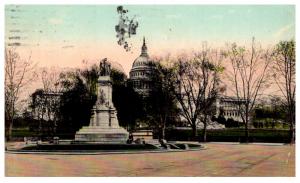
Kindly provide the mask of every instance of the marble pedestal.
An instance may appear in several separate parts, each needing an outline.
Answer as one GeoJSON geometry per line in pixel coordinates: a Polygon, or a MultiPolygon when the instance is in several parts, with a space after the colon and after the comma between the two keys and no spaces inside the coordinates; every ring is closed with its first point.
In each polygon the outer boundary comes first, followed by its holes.
{"type": "Polygon", "coordinates": [[[114,143],[112,144],[119,143],[126,143],[126,142],[128,138],[128,132],[123,128],[107,128],[99,127],[85,126],[78,131],[75,136],[75,141],[79,142],[83,142],[102,143],[114,143]]]}

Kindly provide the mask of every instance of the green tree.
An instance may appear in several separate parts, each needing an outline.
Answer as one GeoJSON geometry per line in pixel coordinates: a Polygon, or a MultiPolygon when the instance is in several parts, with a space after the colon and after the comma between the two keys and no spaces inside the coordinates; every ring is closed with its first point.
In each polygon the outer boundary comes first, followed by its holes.
{"type": "Polygon", "coordinates": [[[261,120],[262,121],[270,121],[271,123],[272,128],[275,128],[276,124],[279,120],[282,121],[286,119],[285,107],[286,106],[282,105],[281,99],[277,97],[271,99],[271,106],[267,106],[263,104],[256,107],[254,111],[253,121],[256,122],[255,126],[253,127],[258,128],[262,126],[258,124],[260,123],[262,124],[261,120]]]}
{"type": "Polygon", "coordinates": [[[79,71],[71,73],[67,73],[63,75],[62,84],[64,86],[64,90],[63,94],[61,98],[60,112],[61,120],[58,124],[58,131],[61,133],[73,134],[83,126],[89,125],[91,114],[91,110],[97,99],[95,92],[95,77],[91,77],[97,75],[97,70],[93,69],[89,71],[91,72],[85,71],[81,72],[79,71]]]}
{"type": "Polygon", "coordinates": [[[296,41],[293,40],[289,41],[282,41],[276,45],[276,47],[273,53],[274,62],[273,67],[274,75],[273,73],[274,79],[277,85],[285,99],[284,104],[286,108],[287,118],[287,120],[289,124],[290,129],[291,143],[294,143],[295,139],[295,102],[296,104],[295,97],[295,89],[296,85],[295,78],[295,66],[296,62],[295,53],[295,42],[296,41]]]}
{"type": "Polygon", "coordinates": [[[129,84],[131,83],[127,83],[125,74],[114,69],[113,68],[111,73],[113,90],[112,97],[113,103],[117,110],[117,115],[120,126],[122,126],[128,129],[128,130],[132,130],[134,129],[136,125],[136,121],[144,116],[144,111],[143,102],[141,96],[133,90],[133,87],[129,84]]]}
{"type": "Polygon", "coordinates": [[[163,67],[158,61],[155,68],[156,72],[153,72],[152,80],[155,81],[154,88],[150,91],[149,95],[145,100],[147,114],[147,118],[150,126],[155,129],[159,131],[160,138],[165,140],[165,130],[167,125],[174,124],[178,119],[178,115],[179,111],[176,100],[176,97],[174,93],[174,86],[172,82],[173,72],[174,71],[170,68],[163,67]]]}

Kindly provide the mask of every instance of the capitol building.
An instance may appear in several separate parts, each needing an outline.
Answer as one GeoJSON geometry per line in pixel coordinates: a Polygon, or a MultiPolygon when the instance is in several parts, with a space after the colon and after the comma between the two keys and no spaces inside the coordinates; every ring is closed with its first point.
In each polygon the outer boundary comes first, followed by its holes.
{"type": "MultiPolygon", "coordinates": [[[[149,57],[146,42],[144,37],[143,42],[141,49],[141,55],[135,59],[129,74],[129,78],[128,83],[132,86],[135,91],[143,97],[147,97],[154,88],[155,81],[153,80],[153,76],[157,70],[156,69],[156,65],[154,61],[149,57]]],[[[226,119],[231,118],[239,122],[242,122],[241,116],[238,112],[238,103],[243,101],[237,101],[236,97],[219,96],[216,100],[213,105],[215,112],[215,116],[217,117],[222,114],[226,119]]]]}
{"type": "Polygon", "coordinates": [[[129,74],[129,82],[133,87],[135,91],[144,97],[148,96],[150,91],[153,89],[154,83],[152,77],[156,69],[154,61],[150,59],[149,55],[148,55],[146,43],[144,37],[140,56],[135,59],[129,74]]]}

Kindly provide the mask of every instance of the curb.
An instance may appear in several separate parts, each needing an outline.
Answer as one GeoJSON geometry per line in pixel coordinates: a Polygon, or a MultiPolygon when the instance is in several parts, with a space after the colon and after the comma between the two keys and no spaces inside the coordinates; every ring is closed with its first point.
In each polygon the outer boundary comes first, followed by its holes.
{"type": "Polygon", "coordinates": [[[204,147],[195,149],[181,150],[161,150],[143,151],[96,151],[92,152],[84,151],[80,151],[76,152],[76,151],[71,152],[55,151],[27,151],[9,150],[5,151],[5,153],[10,154],[28,154],[47,155],[101,155],[120,154],[136,154],[155,153],[164,153],[181,152],[198,151],[202,150],[206,150],[207,149],[204,145],[204,147]]]}
{"type": "Polygon", "coordinates": [[[251,143],[250,142],[248,143],[232,142],[207,142],[203,144],[215,144],[230,145],[255,145],[270,146],[279,146],[288,145],[285,143],[261,143],[257,142],[251,143]]]}

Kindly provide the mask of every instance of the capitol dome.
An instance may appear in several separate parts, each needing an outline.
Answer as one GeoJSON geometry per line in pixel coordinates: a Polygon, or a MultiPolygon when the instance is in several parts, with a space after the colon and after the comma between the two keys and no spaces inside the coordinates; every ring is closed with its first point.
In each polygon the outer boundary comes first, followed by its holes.
{"type": "Polygon", "coordinates": [[[147,52],[147,48],[146,43],[144,37],[140,56],[135,59],[133,63],[132,68],[129,74],[130,78],[130,81],[135,91],[143,95],[147,95],[152,88],[153,84],[152,77],[153,73],[155,70],[155,64],[150,58],[147,52]]]}
{"type": "Polygon", "coordinates": [[[142,66],[147,67],[151,61],[149,58],[150,57],[140,56],[137,58],[136,58],[133,64],[132,68],[140,67],[142,66]]]}
{"type": "Polygon", "coordinates": [[[133,61],[132,69],[136,68],[137,67],[148,67],[149,65],[152,66],[154,64],[152,60],[150,60],[150,58],[147,52],[147,47],[145,41],[145,37],[143,40],[143,44],[141,50],[141,55],[135,59],[134,63],[133,61]]]}

